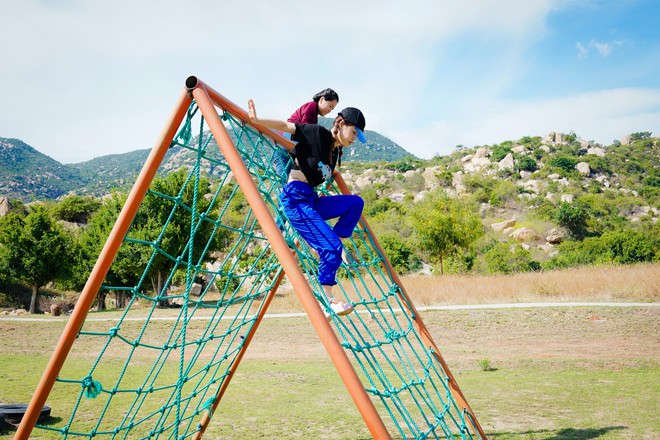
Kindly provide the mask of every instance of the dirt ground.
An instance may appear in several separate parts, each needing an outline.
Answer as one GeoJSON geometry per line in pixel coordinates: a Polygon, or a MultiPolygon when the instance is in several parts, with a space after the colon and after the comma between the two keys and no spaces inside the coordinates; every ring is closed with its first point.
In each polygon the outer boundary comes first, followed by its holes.
{"type": "MultiPolygon", "coordinates": [[[[512,309],[478,309],[425,311],[420,314],[445,359],[453,369],[475,369],[479,359],[489,359],[495,368],[541,360],[545,362],[554,360],[559,364],[567,362],[576,365],[587,362],[592,365],[602,363],[611,368],[623,368],[646,363],[660,363],[660,307],[633,307],[582,306],[578,307],[547,307],[512,309]]],[[[246,358],[265,359],[306,359],[327,356],[326,352],[307,317],[265,319],[250,346],[246,358]]]]}

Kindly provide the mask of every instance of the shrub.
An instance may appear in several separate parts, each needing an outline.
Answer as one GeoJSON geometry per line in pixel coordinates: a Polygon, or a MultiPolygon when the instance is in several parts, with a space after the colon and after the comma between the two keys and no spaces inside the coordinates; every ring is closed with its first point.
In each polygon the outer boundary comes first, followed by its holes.
{"type": "Polygon", "coordinates": [[[496,371],[496,368],[492,367],[491,362],[488,358],[478,359],[477,363],[482,371],[488,372],[491,371],[496,371]]]}
{"type": "Polygon", "coordinates": [[[659,242],[658,238],[652,234],[647,234],[629,229],[605,232],[601,237],[590,237],[580,241],[567,241],[558,245],[559,254],[549,260],[542,266],[547,269],[564,268],[570,267],[605,263],[628,264],[642,262],[658,261],[660,257],[659,242]]]}
{"type": "Polygon", "coordinates": [[[486,269],[488,273],[499,273],[508,274],[518,272],[527,272],[538,268],[539,264],[533,261],[529,252],[516,242],[511,242],[507,243],[496,243],[485,252],[484,257],[486,265],[486,269]]]}
{"type": "Polygon", "coordinates": [[[587,226],[588,212],[583,208],[563,202],[560,205],[555,214],[554,218],[561,226],[566,228],[570,231],[571,235],[577,238],[581,238],[585,236],[587,231],[587,226]]]}
{"type": "Polygon", "coordinates": [[[519,171],[523,170],[524,171],[528,171],[532,172],[536,170],[537,170],[538,166],[535,160],[532,158],[528,156],[522,156],[517,162],[517,170],[519,171]]]}
{"type": "Polygon", "coordinates": [[[569,173],[573,171],[578,162],[577,158],[566,156],[559,155],[548,160],[548,165],[554,167],[559,168],[569,173]]]}
{"type": "Polygon", "coordinates": [[[508,154],[512,152],[511,148],[508,146],[498,145],[493,148],[493,151],[491,157],[491,161],[495,162],[499,162],[500,161],[508,154]]]}
{"type": "Polygon", "coordinates": [[[654,238],[629,229],[617,231],[610,231],[603,234],[601,239],[609,261],[613,263],[627,264],[652,261],[660,256],[658,249],[658,243],[654,238]]]}
{"type": "Polygon", "coordinates": [[[380,244],[395,270],[401,274],[417,270],[421,268],[421,261],[414,253],[412,249],[397,236],[393,234],[386,234],[380,238],[380,244]]]}

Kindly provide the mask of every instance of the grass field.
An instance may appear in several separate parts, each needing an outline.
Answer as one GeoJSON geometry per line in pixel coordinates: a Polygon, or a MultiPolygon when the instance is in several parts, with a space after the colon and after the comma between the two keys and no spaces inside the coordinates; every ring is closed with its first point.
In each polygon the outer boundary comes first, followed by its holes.
{"type": "MultiPolygon", "coordinates": [[[[582,305],[566,307],[536,307],[448,310],[427,310],[421,315],[490,439],[660,439],[660,306],[604,306],[582,305]]],[[[306,317],[265,319],[208,429],[205,438],[292,438],[365,439],[371,436],[306,317]]],[[[504,277],[408,277],[404,283],[417,305],[552,302],[658,302],[660,290],[660,264],[622,268],[612,267],[504,277]]],[[[46,321],[0,320],[2,339],[0,346],[0,402],[27,404],[64,326],[64,318],[40,317],[46,321]]],[[[300,311],[295,298],[286,293],[274,299],[273,312],[300,311]]],[[[56,418],[60,396],[51,396],[49,403],[56,418]]],[[[119,312],[91,313],[92,317],[112,317],[119,312]]],[[[11,438],[11,431],[0,434],[0,439],[11,438]]],[[[33,438],[50,438],[39,434],[33,438]]]]}

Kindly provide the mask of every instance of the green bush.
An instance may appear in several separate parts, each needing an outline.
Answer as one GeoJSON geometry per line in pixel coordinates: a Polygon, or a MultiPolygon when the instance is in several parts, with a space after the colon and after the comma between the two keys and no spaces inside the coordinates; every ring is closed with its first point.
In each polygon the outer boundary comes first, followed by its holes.
{"type": "Polygon", "coordinates": [[[561,226],[567,228],[573,237],[580,238],[584,237],[587,232],[587,224],[588,214],[587,210],[581,207],[564,202],[562,202],[556,212],[554,218],[561,226]]]}
{"type": "Polygon", "coordinates": [[[562,155],[558,155],[548,160],[548,165],[552,167],[558,168],[568,173],[574,171],[576,164],[577,166],[578,161],[576,158],[562,155]]]}
{"type": "Polygon", "coordinates": [[[656,235],[635,231],[629,228],[615,231],[609,231],[598,237],[590,237],[580,241],[567,241],[557,246],[559,254],[546,262],[543,267],[547,269],[564,268],[596,264],[627,264],[656,261],[660,260],[660,252],[659,247],[660,241],[656,235]]]}
{"type": "Polygon", "coordinates": [[[58,219],[70,222],[81,223],[86,223],[96,210],[97,211],[101,206],[101,203],[92,197],[68,196],[56,205],[53,209],[53,215],[58,219]]]}
{"type": "Polygon", "coordinates": [[[618,231],[611,231],[604,233],[601,237],[609,262],[623,264],[629,264],[643,262],[648,262],[657,260],[660,255],[659,251],[658,242],[654,238],[629,229],[618,231]]]}
{"type": "Polygon", "coordinates": [[[396,271],[402,274],[418,270],[422,267],[421,261],[414,253],[411,247],[408,245],[396,235],[392,234],[386,234],[381,237],[379,241],[385,253],[396,271]]]}
{"type": "Polygon", "coordinates": [[[520,170],[532,172],[536,170],[537,170],[538,166],[535,160],[532,158],[528,156],[523,156],[517,161],[517,165],[516,167],[518,171],[522,171],[520,170]]]}
{"type": "Polygon", "coordinates": [[[507,146],[498,145],[493,148],[493,151],[491,157],[491,161],[495,162],[499,162],[500,161],[508,154],[512,152],[511,147],[507,146]]]}
{"type": "Polygon", "coordinates": [[[540,268],[539,264],[533,260],[529,252],[516,242],[509,242],[507,243],[497,243],[493,245],[485,252],[484,257],[486,265],[486,271],[493,274],[498,273],[507,274],[519,272],[528,272],[540,268]]]}

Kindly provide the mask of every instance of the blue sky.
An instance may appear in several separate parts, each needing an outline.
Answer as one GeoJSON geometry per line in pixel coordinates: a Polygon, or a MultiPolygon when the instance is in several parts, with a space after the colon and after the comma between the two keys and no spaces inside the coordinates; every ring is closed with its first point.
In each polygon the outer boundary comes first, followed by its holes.
{"type": "Polygon", "coordinates": [[[456,145],[470,146],[492,144],[527,136],[545,136],[549,131],[574,132],[581,138],[608,145],[627,134],[644,130],[660,136],[660,0],[462,0],[380,0],[317,2],[304,1],[116,0],[109,2],[74,0],[0,0],[2,60],[0,67],[0,136],[20,139],[62,163],[74,163],[105,155],[152,147],[178,99],[187,76],[194,74],[231,100],[244,106],[248,98],[254,98],[260,116],[284,119],[323,87],[333,87],[340,95],[339,107],[356,106],[366,113],[367,129],[378,130],[421,158],[452,152],[456,145]]]}

